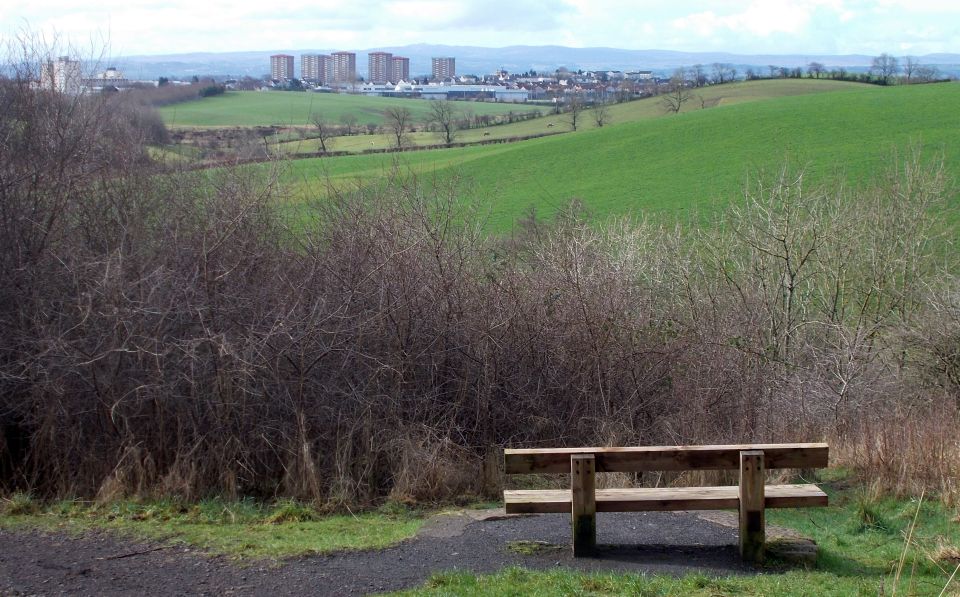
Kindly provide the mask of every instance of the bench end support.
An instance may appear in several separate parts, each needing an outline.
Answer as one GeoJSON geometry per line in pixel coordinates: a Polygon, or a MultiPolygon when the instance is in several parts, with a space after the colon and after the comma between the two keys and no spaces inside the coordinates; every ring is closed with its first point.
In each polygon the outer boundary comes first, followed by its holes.
{"type": "Polygon", "coordinates": [[[739,517],[739,531],[740,553],[743,560],[758,564],[764,562],[765,536],[764,453],[760,450],[740,451],[739,517]]]}
{"type": "Polygon", "coordinates": [[[573,546],[574,557],[588,556],[594,553],[596,546],[596,512],[595,489],[595,459],[593,454],[572,454],[571,459],[571,487],[573,546]]]}

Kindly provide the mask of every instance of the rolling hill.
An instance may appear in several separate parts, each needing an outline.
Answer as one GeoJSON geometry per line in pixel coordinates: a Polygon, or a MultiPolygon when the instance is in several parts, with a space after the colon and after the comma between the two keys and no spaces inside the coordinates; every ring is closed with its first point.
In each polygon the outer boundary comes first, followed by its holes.
{"type": "Polygon", "coordinates": [[[787,163],[805,169],[810,180],[817,181],[839,175],[854,182],[869,179],[890,163],[894,154],[921,144],[929,158],[941,154],[953,173],[960,165],[960,112],[960,83],[948,83],[924,86],[864,87],[833,93],[786,97],[760,102],[726,105],[654,119],[638,120],[587,131],[506,145],[417,152],[412,154],[355,156],[296,161],[289,175],[306,191],[318,179],[373,181],[396,164],[411,171],[441,177],[458,175],[489,197],[490,229],[506,230],[531,207],[548,216],[577,198],[596,216],[612,214],[646,214],[682,220],[710,212],[739,195],[750,179],[787,163]]]}
{"type": "MultiPolygon", "coordinates": [[[[773,99],[790,96],[862,89],[869,86],[864,84],[829,80],[803,79],[779,79],[744,82],[700,88],[694,91],[694,98],[683,106],[682,112],[700,110],[702,105],[720,106],[773,99]]],[[[460,131],[456,141],[473,142],[489,139],[520,137],[553,132],[566,132],[570,130],[569,117],[565,114],[549,114],[549,106],[541,106],[548,114],[540,118],[513,123],[460,131]]],[[[609,105],[609,124],[618,124],[667,116],[658,98],[647,98],[641,100],[609,105]]],[[[394,137],[388,134],[339,137],[330,143],[334,150],[356,152],[373,148],[380,149],[393,147],[395,143],[394,137]]],[[[297,152],[319,151],[319,143],[315,140],[298,140],[280,144],[282,150],[297,152]]],[[[416,132],[408,135],[409,142],[414,145],[429,145],[438,143],[438,135],[427,132],[416,132]]],[[[580,120],[577,131],[598,128],[589,111],[580,120]]],[[[484,105],[473,102],[455,102],[456,109],[462,113],[466,111],[476,112],[476,107],[484,105]]]]}

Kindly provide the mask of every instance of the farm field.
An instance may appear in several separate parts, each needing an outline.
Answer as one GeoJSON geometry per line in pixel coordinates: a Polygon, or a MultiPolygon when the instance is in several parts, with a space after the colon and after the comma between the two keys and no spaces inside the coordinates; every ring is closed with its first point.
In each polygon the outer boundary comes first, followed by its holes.
{"type": "MultiPolygon", "coordinates": [[[[702,110],[700,98],[712,107],[775,99],[783,97],[866,89],[868,85],[839,81],[807,79],[774,80],[752,81],[726,85],[705,87],[695,91],[695,97],[683,106],[681,113],[702,110]]],[[[457,142],[475,142],[484,140],[528,136],[553,132],[570,132],[569,114],[547,114],[541,118],[481,128],[459,131],[457,142]]],[[[659,98],[653,97],[609,106],[609,126],[642,120],[666,117],[659,98]]],[[[382,149],[392,147],[396,142],[390,134],[340,136],[332,142],[332,150],[358,152],[368,149],[382,149]]],[[[280,144],[281,149],[288,152],[314,152],[319,150],[319,143],[315,140],[300,140],[280,144]]],[[[438,135],[430,132],[415,132],[408,135],[411,145],[429,145],[438,143],[438,135]]],[[[596,129],[597,125],[591,113],[587,109],[578,122],[578,131],[596,129]]],[[[475,111],[476,103],[456,102],[456,106],[461,109],[475,111]]],[[[540,107],[546,112],[549,108],[540,107]]]]}
{"type": "MultiPolygon", "coordinates": [[[[421,120],[427,115],[427,102],[417,100],[306,92],[269,92],[239,91],[213,97],[161,107],[159,111],[166,124],[171,127],[266,126],[270,125],[291,126],[309,126],[311,114],[319,112],[335,124],[343,114],[351,113],[355,115],[359,125],[383,122],[383,111],[390,107],[397,106],[409,108],[416,120],[421,120]]],[[[495,115],[532,110],[536,107],[515,104],[484,102],[465,102],[476,115],[490,114],[495,115]]]]}
{"type": "Polygon", "coordinates": [[[890,163],[895,152],[906,152],[911,145],[921,145],[929,156],[942,155],[950,167],[960,166],[960,149],[954,141],[960,134],[960,116],[954,108],[960,101],[960,83],[894,87],[854,87],[847,91],[794,97],[687,112],[664,118],[643,120],[577,133],[502,145],[388,155],[374,155],[298,160],[289,173],[309,193],[310,179],[372,181],[396,167],[435,177],[459,176],[486,189],[490,229],[505,231],[532,206],[542,215],[551,215],[576,198],[595,216],[626,214],[659,214],[674,220],[702,217],[741,192],[744,184],[759,174],[775,170],[785,162],[805,169],[811,182],[839,175],[853,182],[869,179],[890,163]]]}

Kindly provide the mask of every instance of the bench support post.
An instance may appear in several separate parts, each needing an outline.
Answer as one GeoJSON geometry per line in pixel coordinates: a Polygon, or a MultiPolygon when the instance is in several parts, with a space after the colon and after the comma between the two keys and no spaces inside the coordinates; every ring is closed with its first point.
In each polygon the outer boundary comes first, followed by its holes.
{"type": "Polygon", "coordinates": [[[764,455],[762,450],[740,451],[739,515],[739,531],[740,553],[744,561],[761,563],[764,557],[765,537],[765,517],[764,510],[765,506],[764,485],[764,455]]]}
{"type": "Polygon", "coordinates": [[[574,556],[578,557],[592,554],[596,546],[596,513],[595,490],[595,459],[593,454],[572,454],[571,459],[571,475],[573,550],[574,556]]]}

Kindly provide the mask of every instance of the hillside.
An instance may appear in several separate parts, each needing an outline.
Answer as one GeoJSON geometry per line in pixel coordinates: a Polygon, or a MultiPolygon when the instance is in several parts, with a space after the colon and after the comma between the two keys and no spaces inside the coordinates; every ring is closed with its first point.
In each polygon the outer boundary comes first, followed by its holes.
{"type": "MultiPolygon", "coordinates": [[[[828,80],[802,79],[771,79],[705,87],[694,91],[694,98],[683,106],[682,112],[700,110],[702,105],[719,106],[773,99],[790,96],[833,92],[866,88],[865,84],[828,80]]],[[[540,118],[507,124],[460,131],[456,141],[473,142],[491,139],[529,136],[553,132],[570,132],[570,127],[568,114],[549,114],[550,106],[542,106],[547,115],[540,118]]],[[[609,106],[608,124],[616,125],[635,121],[666,117],[660,98],[653,97],[609,106]]],[[[373,148],[379,149],[393,147],[396,139],[390,134],[346,136],[335,139],[331,145],[335,150],[357,152],[373,148]]],[[[282,150],[297,152],[319,151],[319,143],[315,140],[298,140],[281,144],[282,150]]],[[[408,135],[409,142],[414,145],[429,145],[438,143],[438,135],[427,132],[416,132],[408,135]]],[[[578,131],[597,128],[593,117],[588,110],[578,122],[578,131]]],[[[462,113],[466,111],[477,112],[476,107],[484,105],[473,102],[456,102],[456,109],[462,113]]]]}
{"type": "MultiPolygon", "coordinates": [[[[160,112],[166,124],[173,127],[232,126],[261,126],[272,125],[291,126],[310,125],[310,114],[319,112],[335,123],[343,114],[353,113],[360,125],[383,122],[383,111],[390,107],[397,106],[409,108],[415,119],[421,120],[427,115],[427,103],[401,99],[334,94],[301,92],[249,92],[229,92],[223,95],[161,107],[160,112]]],[[[524,105],[471,102],[470,106],[475,114],[502,114],[535,109],[524,105]]]]}
{"type": "Polygon", "coordinates": [[[952,169],[960,165],[960,148],[954,143],[960,133],[960,83],[903,87],[866,87],[834,93],[788,97],[762,102],[727,105],[650,120],[641,120],[569,135],[534,140],[510,145],[433,151],[397,156],[363,156],[296,162],[292,175],[309,180],[326,177],[372,180],[396,163],[413,171],[443,176],[459,175],[489,190],[492,229],[508,228],[532,206],[547,216],[577,197],[594,215],[654,213],[680,219],[715,209],[717,203],[737,196],[747,181],[758,173],[775,169],[785,162],[804,167],[813,181],[838,174],[854,180],[868,178],[889,163],[894,151],[906,151],[911,144],[922,144],[928,154],[942,153],[952,169]]]}

